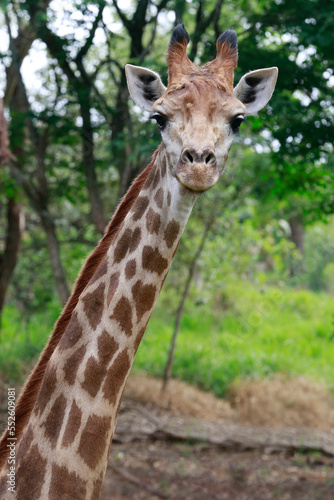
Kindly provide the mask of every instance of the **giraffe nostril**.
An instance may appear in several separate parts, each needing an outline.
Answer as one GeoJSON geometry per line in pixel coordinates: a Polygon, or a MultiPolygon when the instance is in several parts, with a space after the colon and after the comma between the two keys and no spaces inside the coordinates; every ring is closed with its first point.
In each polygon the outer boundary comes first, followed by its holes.
{"type": "Polygon", "coordinates": [[[189,151],[190,150],[186,151],[185,156],[191,164],[192,162],[193,164],[193,157],[189,151]]]}
{"type": "Polygon", "coordinates": [[[196,164],[206,164],[206,166],[213,166],[216,162],[216,157],[214,152],[211,148],[207,148],[201,151],[196,151],[196,149],[188,147],[183,150],[181,157],[181,161],[185,164],[187,164],[192,167],[196,164]]]}
{"type": "Polygon", "coordinates": [[[214,163],[216,159],[215,154],[212,152],[210,152],[205,159],[205,163],[207,164],[212,163],[214,163]]]}
{"type": "Polygon", "coordinates": [[[213,149],[212,148],[208,148],[204,150],[202,154],[202,158],[203,164],[205,161],[205,163],[208,167],[215,166],[216,164],[216,156],[213,149]]]}

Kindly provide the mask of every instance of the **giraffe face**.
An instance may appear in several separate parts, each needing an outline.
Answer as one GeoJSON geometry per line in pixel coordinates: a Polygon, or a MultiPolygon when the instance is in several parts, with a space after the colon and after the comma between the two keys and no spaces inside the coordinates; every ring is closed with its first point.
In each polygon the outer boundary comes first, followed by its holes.
{"type": "Polygon", "coordinates": [[[153,112],[152,118],[156,120],[165,145],[169,167],[172,175],[186,188],[195,193],[203,192],[215,185],[224,169],[233,139],[246,115],[255,114],[269,101],[274,89],[278,71],[276,67],[250,72],[243,77],[233,90],[233,76],[237,63],[237,43],[235,31],[228,30],[217,39],[217,55],[214,60],[200,67],[191,62],[186,55],[186,49],[189,37],[183,25],[178,25],[173,32],[168,49],[168,85],[166,89],[157,74],[150,70],[130,65],[125,68],[130,93],[136,103],[144,109],[153,112]]]}
{"type": "Polygon", "coordinates": [[[231,93],[220,90],[213,81],[201,76],[195,76],[171,90],[167,90],[153,105],[153,111],[165,145],[169,165],[173,175],[184,187],[196,192],[202,192],[215,185],[224,169],[228,155],[234,136],[238,131],[246,113],[246,107],[231,93]]]}

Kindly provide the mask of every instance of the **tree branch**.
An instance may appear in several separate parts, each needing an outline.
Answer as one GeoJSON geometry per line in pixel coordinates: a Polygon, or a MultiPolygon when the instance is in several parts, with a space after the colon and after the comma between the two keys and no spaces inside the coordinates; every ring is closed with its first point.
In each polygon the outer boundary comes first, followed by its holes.
{"type": "Polygon", "coordinates": [[[150,0],[139,0],[137,3],[137,7],[132,20],[131,24],[134,26],[142,26],[146,24],[146,20],[145,22],[147,10],[150,0]]]}
{"type": "Polygon", "coordinates": [[[219,0],[207,17],[203,15],[202,9],[205,3],[201,0],[197,11],[196,20],[196,26],[192,38],[193,43],[190,55],[190,59],[194,59],[196,57],[198,49],[198,44],[202,35],[207,29],[212,22],[215,26],[219,19],[221,10],[224,0],[219,0]]]}
{"type": "Polygon", "coordinates": [[[9,16],[5,14],[6,21],[9,37],[9,45],[12,56],[12,64],[7,70],[7,83],[5,95],[5,104],[10,105],[16,90],[18,91],[16,97],[19,102],[15,102],[15,107],[22,113],[26,115],[25,118],[27,124],[31,139],[36,148],[38,145],[38,133],[30,116],[28,116],[28,111],[30,110],[30,106],[24,82],[23,81],[21,73],[21,66],[22,60],[16,44],[17,39],[12,38],[9,16]]]}
{"type": "Polygon", "coordinates": [[[12,176],[17,182],[19,186],[23,189],[31,203],[34,209],[39,213],[41,209],[39,202],[39,198],[35,189],[33,185],[30,183],[25,175],[18,166],[16,162],[12,160],[10,164],[10,171],[12,176]]]}
{"type": "Polygon", "coordinates": [[[77,61],[82,61],[83,57],[86,55],[92,44],[95,34],[98,25],[102,18],[103,10],[105,5],[101,4],[99,8],[98,12],[92,25],[92,27],[89,33],[89,35],[85,43],[81,48],[78,53],[74,60],[77,64],[79,62],[77,61]]]}
{"type": "Polygon", "coordinates": [[[124,14],[121,10],[118,5],[117,0],[113,0],[113,4],[116,10],[118,15],[120,18],[122,22],[128,31],[131,30],[131,23],[124,14]]]}

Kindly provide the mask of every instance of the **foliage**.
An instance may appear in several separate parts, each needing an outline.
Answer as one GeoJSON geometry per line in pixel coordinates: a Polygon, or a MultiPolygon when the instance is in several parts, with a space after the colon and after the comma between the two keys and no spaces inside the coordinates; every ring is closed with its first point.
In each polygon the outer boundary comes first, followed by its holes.
{"type": "Polygon", "coordinates": [[[310,228],[306,234],[306,250],[304,264],[304,272],[299,278],[301,284],[315,290],[326,290],[329,292],[333,293],[333,281],[334,245],[334,225],[332,220],[331,223],[323,224],[318,224],[310,228]]]}
{"type": "Polygon", "coordinates": [[[171,29],[176,19],[183,20],[190,35],[189,54],[200,65],[215,56],[215,39],[230,25],[237,31],[240,55],[236,81],[248,70],[275,65],[280,68],[275,94],[266,109],[243,125],[230,154],[227,170],[216,189],[200,197],[187,228],[167,282],[175,293],[165,293],[144,342],[146,368],[161,374],[172,319],[163,310],[175,311],[192,259],[202,236],[205,221],[214,216],[214,221],[197,267],[182,327],[180,340],[175,373],[223,393],[233,377],[283,370],[315,374],[318,368],[328,382],[331,368],[320,368],[320,352],[326,360],[331,352],[330,297],[292,288],[297,287],[333,293],[333,210],[334,206],[333,117],[332,93],[334,60],[331,43],[334,9],[332,0],[294,1],[225,1],[159,0],[131,2],[128,6],[116,1],[39,2],[29,0],[20,3],[9,0],[0,15],[1,33],[9,46],[0,52],[0,81],[9,120],[11,148],[17,158],[0,170],[0,263],[3,256],[7,232],[6,205],[11,196],[21,203],[26,223],[22,233],[21,252],[8,294],[1,332],[1,367],[13,374],[18,372],[21,357],[27,363],[44,342],[60,308],[58,293],[63,283],[65,290],[73,282],[85,257],[94,246],[104,225],[132,180],[149,161],[160,139],[156,127],[130,102],[125,82],[124,65],[128,62],[149,67],[160,73],[165,84],[167,78],[165,54],[171,29]],[[269,316],[264,315],[255,334],[249,326],[266,302],[264,297],[282,293],[269,316]],[[305,229],[305,251],[294,244],[291,221],[296,215],[305,229]],[[201,340],[202,330],[209,332],[212,346],[220,352],[216,361],[201,340]],[[64,269],[62,283],[57,282],[54,270],[57,265],[64,269]],[[298,312],[302,302],[310,308],[310,317],[298,312]],[[294,357],[288,353],[290,340],[296,350],[294,357]],[[324,315],[324,321],[317,320],[316,306],[324,315]],[[311,339],[322,338],[318,351],[311,339]],[[56,260],[49,247],[59,246],[56,260]],[[308,351],[310,356],[308,368],[304,359],[308,351]],[[286,329],[284,340],[279,331],[286,329]],[[254,350],[249,341],[253,334],[254,350]],[[193,329],[193,336],[184,334],[193,329]],[[307,351],[307,342],[314,346],[307,351]]]}
{"type": "MultiPolygon", "coordinates": [[[[273,373],[284,372],[293,376],[303,374],[332,386],[333,373],[331,360],[334,353],[334,297],[325,293],[291,288],[281,280],[275,285],[271,284],[281,273],[274,268],[270,273],[264,273],[261,261],[255,262],[251,241],[265,245],[269,255],[276,255],[276,242],[265,233],[260,237],[254,228],[243,224],[238,234],[231,232],[224,234],[237,244],[238,252],[234,253],[225,238],[219,237],[215,245],[213,238],[208,242],[197,271],[197,275],[185,308],[176,350],[173,375],[207,389],[213,389],[217,395],[224,395],[233,381],[250,377],[264,377],[273,373]]],[[[24,317],[20,312],[17,301],[5,309],[2,332],[6,333],[1,342],[0,370],[8,381],[22,377],[22,364],[28,367],[44,345],[60,310],[59,301],[53,296],[43,296],[45,301],[30,317],[24,317]]],[[[198,227],[190,223],[191,240],[184,239],[192,248],[185,249],[177,256],[166,282],[136,358],[134,369],[143,369],[153,375],[162,375],[173,329],[173,314],[177,307],[178,294],[183,284],[182,277],[186,270],[181,260],[185,261],[187,252],[193,252],[198,227]]],[[[306,240],[306,255],[322,253],[322,237],[314,238],[315,233],[334,229],[332,225],[313,228],[306,240]]],[[[323,268],[324,280],[334,265],[333,260],[323,268]]],[[[44,292],[33,295],[35,300],[42,299],[44,292]]],[[[75,255],[71,254],[68,264],[75,261],[75,255]]],[[[279,259],[278,268],[283,264],[279,259]]],[[[46,291],[45,284],[39,283],[46,291]]]]}
{"type": "Polygon", "coordinates": [[[0,369],[1,379],[5,381],[9,384],[19,383],[23,383],[30,370],[32,361],[36,361],[45,345],[46,341],[59,314],[59,300],[48,302],[47,308],[41,309],[36,313],[28,317],[24,317],[16,305],[12,305],[5,307],[2,321],[2,328],[0,334],[1,343],[0,358],[0,369]]]}

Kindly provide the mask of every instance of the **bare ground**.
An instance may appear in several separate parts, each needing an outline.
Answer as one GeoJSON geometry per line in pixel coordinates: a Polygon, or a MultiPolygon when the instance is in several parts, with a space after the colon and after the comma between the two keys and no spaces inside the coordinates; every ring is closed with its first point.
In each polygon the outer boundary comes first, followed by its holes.
{"type": "MultiPolygon", "coordinates": [[[[334,416],[332,396],[325,387],[301,378],[293,380],[277,377],[263,381],[247,382],[233,387],[228,400],[222,400],[179,381],[172,381],[166,394],[161,394],[161,382],[143,375],[130,376],[123,401],[101,496],[101,500],[147,500],[163,498],[174,500],[268,500],[273,499],[290,500],[334,500],[334,416]]],[[[1,391],[1,417],[5,418],[5,391],[1,391]]]]}
{"type": "Polygon", "coordinates": [[[103,488],[101,499],[126,500],[146,500],[164,498],[179,500],[235,500],[299,499],[308,500],[332,500],[334,496],[334,488],[333,459],[317,453],[305,455],[289,450],[274,452],[264,449],[259,449],[246,451],[226,450],[202,445],[144,440],[125,446],[121,444],[114,445],[103,488]]]}
{"type": "Polygon", "coordinates": [[[308,382],[303,378],[292,381],[278,377],[262,382],[248,382],[232,390],[229,401],[221,400],[178,381],[172,381],[167,395],[161,396],[159,381],[143,376],[135,376],[130,379],[120,414],[102,494],[101,500],[146,500],[162,498],[173,500],[267,500],[271,499],[298,500],[334,500],[334,453],[333,410],[331,396],[322,385],[308,382]]]}

